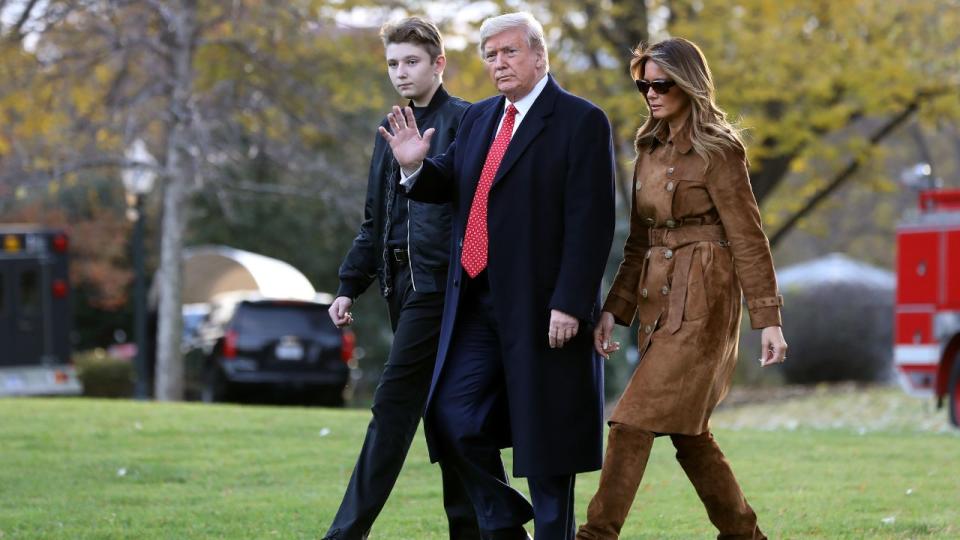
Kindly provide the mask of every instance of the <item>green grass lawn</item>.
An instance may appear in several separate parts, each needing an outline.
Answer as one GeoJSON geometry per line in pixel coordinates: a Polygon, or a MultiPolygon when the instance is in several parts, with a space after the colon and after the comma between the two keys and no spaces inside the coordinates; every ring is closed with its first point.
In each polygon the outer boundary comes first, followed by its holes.
{"type": "MultiPolygon", "coordinates": [[[[365,411],[271,407],[215,406],[76,399],[0,399],[0,539],[60,539],[319,538],[331,519],[350,474],[370,414],[365,411]]],[[[863,405],[862,396],[809,398],[798,404],[754,405],[718,412],[716,434],[770,538],[960,538],[960,437],[954,432],[907,421],[883,427],[837,422],[821,425],[802,417],[839,411],[863,405]],[[798,416],[784,427],[768,423],[771,418],[784,418],[793,409],[798,416]]],[[[657,440],[645,480],[623,534],[626,539],[710,539],[716,534],[665,440],[657,440]]],[[[438,469],[428,463],[423,436],[418,436],[399,482],[372,535],[375,539],[445,539],[438,469]]],[[[577,478],[577,516],[581,522],[599,475],[595,472],[577,478]]],[[[877,404],[902,398],[895,389],[870,392],[877,404]]],[[[905,414],[922,418],[932,415],[916,406],[905,414]]],[[[854,417],[869,417],[869,409],[854,417]]]]}

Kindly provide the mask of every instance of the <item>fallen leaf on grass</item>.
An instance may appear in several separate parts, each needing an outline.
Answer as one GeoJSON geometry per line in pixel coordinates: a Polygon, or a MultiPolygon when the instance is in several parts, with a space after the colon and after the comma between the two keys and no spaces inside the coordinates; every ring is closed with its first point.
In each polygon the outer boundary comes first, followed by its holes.
{"type": "Polygon", "coordinates": [[[890,516],[886,517],[881,520],[883,524],[889,525],[894,524],[896,520],[896,516],[890,516]]]}

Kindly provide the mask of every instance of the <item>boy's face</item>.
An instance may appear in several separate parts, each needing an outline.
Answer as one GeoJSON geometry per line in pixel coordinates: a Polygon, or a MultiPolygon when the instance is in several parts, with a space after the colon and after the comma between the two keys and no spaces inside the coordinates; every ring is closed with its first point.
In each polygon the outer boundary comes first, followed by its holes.
{"type": "Polygon", "coordinates": [[[435,84],[443,69],[443,56],[439,56],[435,62],[431,62],[429,53],[423,48],[417,45],[409,43],[392,43],[386,46],[386,58],[388,70],[388,74],[393,85],[399,94],[405,98],[418,102],[433,91],[435,84]]]}

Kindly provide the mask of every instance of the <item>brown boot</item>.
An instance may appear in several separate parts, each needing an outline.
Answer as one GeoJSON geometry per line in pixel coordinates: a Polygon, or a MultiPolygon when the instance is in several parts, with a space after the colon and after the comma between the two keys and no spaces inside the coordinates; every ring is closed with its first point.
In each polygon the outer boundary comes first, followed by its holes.
{"type": "Polygon", "coordinates": [[[647,463],[654,439],[653,433],[614,422],[611,427],[608,436],[607,447],[598,489],[588,507],[586,523],[580,527],[576,536],[577,540],[614,540],[618,538],[621,529],[633,502],[647,463]]]}
{"type": "Polygon", "coordinates": [[[710,520],[719,531],[718,540],[766,540],[757,523],[757,516],[748,503],[727,461],[709,431],[696,436],[672,435],[671,439],[677,451],[676,458],[695,488],[707,511],[710,520]]]}

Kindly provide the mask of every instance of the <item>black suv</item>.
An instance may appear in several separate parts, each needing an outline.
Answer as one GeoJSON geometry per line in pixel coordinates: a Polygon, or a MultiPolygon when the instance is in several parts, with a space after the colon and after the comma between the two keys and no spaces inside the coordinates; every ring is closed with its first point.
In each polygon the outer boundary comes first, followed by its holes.
{"type": "Polygon", "coordinates": [[[197,398],[207,402],[232,401],[247,397],[278,397],[286,401],[294,397],[303,402],[332,406],[343,406],[345,388],[350,379],[354,339],[353,332],[336,328],[328,316],[329,303],[281,300],[249,299],[214,306],[197,331],[197,337],[186,353],[186,388],[188,397],[197,398]]]}

